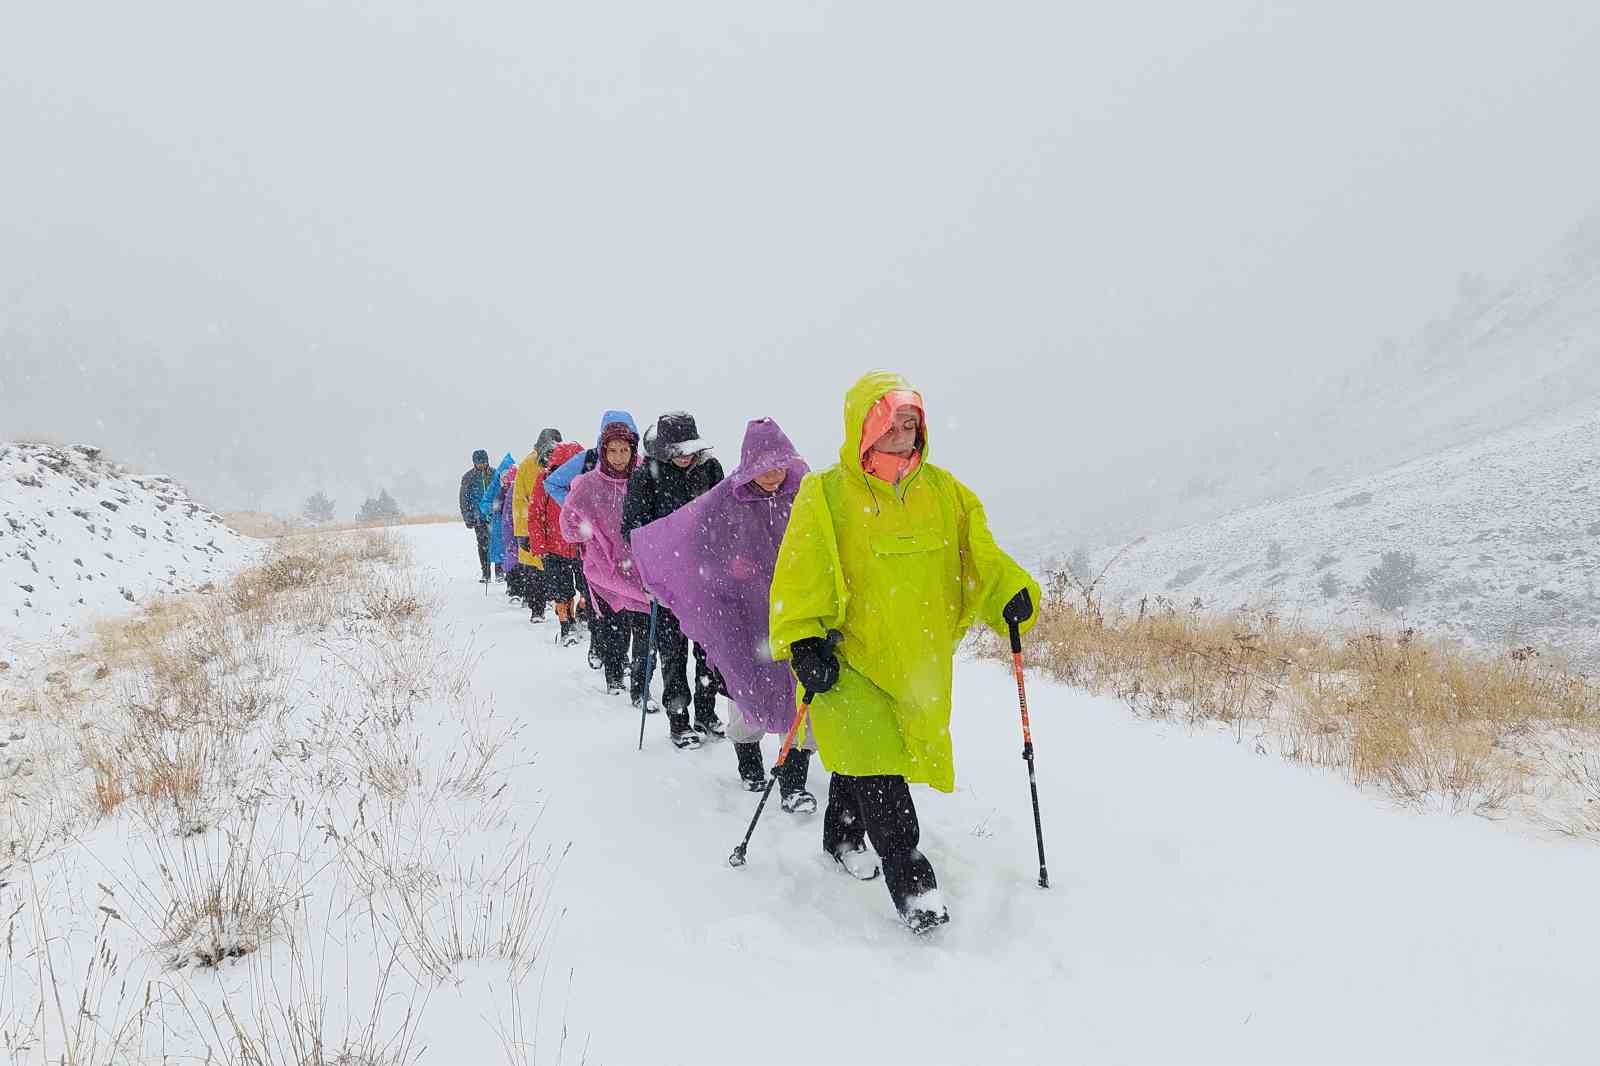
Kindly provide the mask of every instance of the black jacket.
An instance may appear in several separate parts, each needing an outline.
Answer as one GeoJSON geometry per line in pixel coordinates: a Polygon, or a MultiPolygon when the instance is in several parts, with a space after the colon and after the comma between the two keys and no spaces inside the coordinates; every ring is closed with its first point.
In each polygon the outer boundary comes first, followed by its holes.
{"type": "Polygon", "coordinates": [[[460,513],[466,525],[474,526],[482,520],[480,513],[480,504],[482,496],[494,479],[494,470],[490,468],[480,473],[475,465],[461,477],[459,496],[460,513]]]}
{"type": "Polygon", "coordinates": [[[681,469],[672,463],[649,458],[630,477],[623,508],[622,534],[624,541],[631,544],[631,531],[670,514],[719,483],[724,477],[722,466],[714,456],[706,455],[689,469],[681,469]]]}

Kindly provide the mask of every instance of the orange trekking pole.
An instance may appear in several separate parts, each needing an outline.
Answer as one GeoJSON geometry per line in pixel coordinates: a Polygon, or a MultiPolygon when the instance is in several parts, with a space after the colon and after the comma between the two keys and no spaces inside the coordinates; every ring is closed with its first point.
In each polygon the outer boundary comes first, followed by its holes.
{"type": "Polygon", "coordinates": [[[1041,888],[1049,887],[1035,769],[1033,744],[1025,686],[1020,629],[1018,623],[1010,622],[1009,631],[1015,678],[1019,695],[1024,743],[1023,758],[1026,762],[1031,793],[1039,861],[1039,874],[1038,883],[1041,888]]]}
{"type": "MultiPolygon", "coordinates": [[[[729,865],[736,868],[746,865],[746,854],[748,845],[775,783],[807,717],[812,699],[812,693],[803,691],[801,705],[794,721],[784,739],[778,756],[754,814],[741,843],[733,850],[728,859],[729,865]]],[[[842,639],[842,634],[837,630],[830,630],[826,638],[828,648],[831,652],[842,639]]]]}

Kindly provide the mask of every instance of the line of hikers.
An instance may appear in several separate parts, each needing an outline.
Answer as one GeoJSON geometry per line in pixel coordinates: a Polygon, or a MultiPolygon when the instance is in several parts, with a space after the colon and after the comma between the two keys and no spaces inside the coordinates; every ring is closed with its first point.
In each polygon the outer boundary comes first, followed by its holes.
{"type": "Polygon", "coordinates": [[[483,583],[503,574],[508,595],[525,603],[536,623],[553,604],[564,644],[577,644],[580,620],[590,629],[590,666],[603,671],[609,694],[627,693],[642,716],[664,709],[672,744],[697,749],[704,738],[732,738],[740,778],[752,792],[767,786],[760,740],[794,726],[802,692],[813,697],[804,735],[777,772],[782,808],[794,814],[812,813],[818,802],[806,788],[810,756],[816,751],[832,774],[823,822],[823,849],[847,872],[866,881],[882,874],[897,910],[908,927],[920,933],[949,920],[933,869],[923,853],[910,782],[953,792],[955,777],[950,731],[953,658],[969,627],[981,621],[1001,633],[1031,627],[1040,590],[1034,579],[996,545],[977,496],[947,471],[931,463],[924,398],[899,375],[873,370],[848,390],[839,464],[813,473],[779,426],[767,417],[747,424],[738,467],[727,477],[689,413],[665,413],[641,436],[627,411],[605,411],[592,449],[547,428],[520,463],[508,454],[494,471],[482,449],[461,481],[461,516],[475,534],[483,583]],[[652,647],[664,678],[660,708],[646,684],[652,647]],[[719,693],[737,709],[725,726],[715,709],[719,693]]]}

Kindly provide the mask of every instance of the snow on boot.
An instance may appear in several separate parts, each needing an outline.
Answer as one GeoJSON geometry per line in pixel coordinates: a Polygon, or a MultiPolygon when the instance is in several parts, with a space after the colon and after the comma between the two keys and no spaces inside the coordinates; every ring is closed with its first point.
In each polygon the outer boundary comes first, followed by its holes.
{"type": "Polygon", "coordinates": [[[530,622],[534,624],[542,624],[546,622],[546,619],[543,612],[530,612],[530,622]]]}
{"type": "MultiPolygon", "coordinates": [[[[647,696],[644,699],[644,713],[651,714],[657,713],[661,710],[660,706],[655,699],[647,696]]],[[[641,698],[636,696],[631,699],[632,706],[636,710],[640,709],[641,705],[641,698]]]]}
{"type": "Polygon", "coordinates": [[[599,652],[591,643],[588,653],[588,664],[591,669],[598,670],[603,668],[603,660],[599,652]]]}
{"type": "Polygon", "coordinates": [[[668,716],[671,742],[677,748],[681,750],[690,749],[698,749],[701,745],[701,739],[691,726],[687,714],[669,712],[668,716]]]}
{"type": "Polygon", "coordinates": [[[939,890],[935,889],[907,899],[904,908],[900,913],[901,919],[914,934],[922,935],[950,921],[949,914],[939,890]]]}
{"type": "Polygon", "coordinates": [[[737,761],[739,775],[745,789],[751,792],[760,792],[765,788],[766,778],[760,743],[758,742],[734,743],[734,749],[737,761]]]}
{"type": "Polygon", "coordinates": [[[606,693],[611,696],[622,695],[625,690],[621,683],[607,685],[606,693]]]}
{"type": "Polygon", "coordinates": [[[694,725],[695,730],[706,735],[710,739],[719,739],[726,736],[726,727],[714,710],[703,712],[696,711],[694,725]]]}
{"type": "Polygon", "coordinates": [[[780,800],[780,804],[783,810],[790,813],[803,815],[815,813],[818,808],[818,802],[815,796],[808,791],[802,789],[795,792],[783,794],[780,800]]]}
{"type": "Polygon", "coordinates": [[[779,770],[779,784],[781,792],[781,806],[786,812],[798,814],[811,814],[817,810],[818,804],[815,796],[805,789],[808,774],[811,751],[796,746],[790,750],[779,770]]]}
{"type": "Polygon", "coordinates": [[[876,857],[864,847],[850,848],[846,846],[831,853],[837,864],[854,878],[865,881],[877,878],[882,871],[876,857]]]}
{"type": "Polygon", "coordinates": [[[581,642],[582,636],[578,633],[576,623],[569,620],[561,621],[560,642],[563,647],[570,647],[575,646],[581,642]]]}

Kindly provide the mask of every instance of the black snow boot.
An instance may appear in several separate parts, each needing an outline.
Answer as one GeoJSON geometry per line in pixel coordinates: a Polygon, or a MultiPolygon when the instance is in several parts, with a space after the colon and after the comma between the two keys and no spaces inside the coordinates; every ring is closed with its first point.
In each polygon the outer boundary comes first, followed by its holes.
{"type": "Polygon", "coordinates": [[[707,710],[696,710],[694,718],[694,729],[699,732],[705,734],[708,739],[719,739],[726,736],[726,727],[712,708],[707,710]]]}
{"type": "Polygon", "coordinates": [[[766,782],[766,773],[764,768],[760,742],[734,743],[734,750],[736,755],[739,775],[747,791],[758,792],[764,789],[766,782]]]}
{"type": "Polygon", "coordinates": [[[798,814],[810,814],[816,812],[818,805],[816,798],[806,787],[811,752],[797,747],[790,750],[779,770],[779,785],[781,793],[781,807],[788,812],[798,814]]]}
{"type": "Polygon", "coordinates": [[[901,912],[901,919],[914,934],[923,935],[951,921],[947,908],[940,902],[930,907],[917,906],[911,907],[901,912]]]}
{"type": "Polygon", "coordinates": [[[678,749],[698,749],[701,745],[701,739],[699,735],[692,727],[687,712],[669,712],[668,716],[671,743],[678,749]]]}

